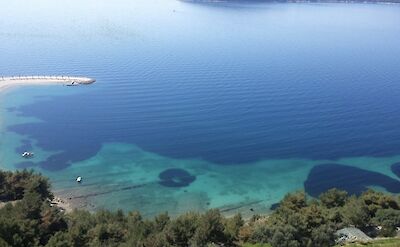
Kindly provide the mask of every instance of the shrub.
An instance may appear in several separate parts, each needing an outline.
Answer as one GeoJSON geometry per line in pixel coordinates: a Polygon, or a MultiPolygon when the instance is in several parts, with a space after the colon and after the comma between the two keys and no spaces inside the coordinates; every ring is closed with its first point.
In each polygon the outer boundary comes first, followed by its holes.
{"type": "Polygon", "coordinates": [[[348,193],[344,191],[341,191],[335,188],[333,188],[324,193],[322,193],[319,197],[320,200],[322,204],[328,208],[330,208],[341,207],[345,205],[346,201],[348,198],[348,193]]]}

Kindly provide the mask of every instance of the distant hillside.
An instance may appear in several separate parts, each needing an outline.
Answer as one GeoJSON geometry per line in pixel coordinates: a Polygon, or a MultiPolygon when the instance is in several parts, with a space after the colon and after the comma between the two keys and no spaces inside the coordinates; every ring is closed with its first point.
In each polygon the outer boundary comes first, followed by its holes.
{"type": "Polygon", "coordinates": [[[238,3],[400,3],[400,0],[180,0],[186,2],[208,3],[227,3],[231,2],[238,3]]]}

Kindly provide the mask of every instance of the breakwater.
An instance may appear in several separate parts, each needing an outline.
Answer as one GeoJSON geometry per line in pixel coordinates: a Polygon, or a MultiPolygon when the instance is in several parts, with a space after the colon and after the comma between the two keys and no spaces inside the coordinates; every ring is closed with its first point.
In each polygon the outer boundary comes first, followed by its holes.
{"type": "Polygon", "coordinates": [[[86,77],[66,76],[1,76],[0,79],[0,83],[1,81],[5,81],[12,82],[10,81],[19,82],[59,82],[63,84],[90,84],[95,82],[95,79],[86,77]]]}

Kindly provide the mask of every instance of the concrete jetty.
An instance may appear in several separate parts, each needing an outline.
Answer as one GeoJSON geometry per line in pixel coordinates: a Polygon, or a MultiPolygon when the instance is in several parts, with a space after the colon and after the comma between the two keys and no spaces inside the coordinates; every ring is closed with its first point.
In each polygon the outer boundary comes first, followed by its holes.
{"type": "Polygon", "coordinates": [[[72,86],[85,85],[90,84],[95,82],[95,79],[90,78],[86,77],[64,76],[10,76],[6,77],[4,76],[0,76],[0,93],[5,91],[10,88],[27,85],[61,85],[72,86]]]}
{"type": "Polygon", "coordinates": [[[25,83],[26,82],[30,82],[32,83],[33,81],[40,82],[59,82],[63,84],[90,84],[95,82],[95,79],[86,77],[61,76],[11,76],[7,77],[5,76],[1,76],[0,79],[0,84],[2,80],[3,81],[6,81],[11,82],[9,81],[25,83]]]}

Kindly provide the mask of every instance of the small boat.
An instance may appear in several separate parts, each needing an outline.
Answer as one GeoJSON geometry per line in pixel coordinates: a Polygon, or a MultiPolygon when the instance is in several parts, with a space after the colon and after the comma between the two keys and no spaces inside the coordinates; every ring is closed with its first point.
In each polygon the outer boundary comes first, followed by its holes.
{"type": "Polygon", "coordinates": [[[79,85],[76,81],[72,81],[70,84],[66,84],[66,86],[78,86],[79,85]]]}
{"type": "Polygon", "coordinates": [[[81,175],[80,177],[79,175],[76,179],[77,182],[80,183],[81,183],[82,179],[81,175]]]}
{"type": "Polygon", "coordinates": [[[21,156],[25,158],[29,158],[33,157],[34,153],[33,152],[29,152],[25,151],[26,152],[23,152],[21,156]]]}

